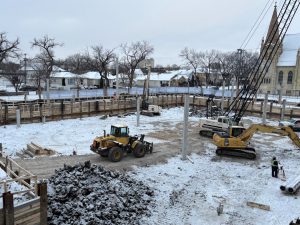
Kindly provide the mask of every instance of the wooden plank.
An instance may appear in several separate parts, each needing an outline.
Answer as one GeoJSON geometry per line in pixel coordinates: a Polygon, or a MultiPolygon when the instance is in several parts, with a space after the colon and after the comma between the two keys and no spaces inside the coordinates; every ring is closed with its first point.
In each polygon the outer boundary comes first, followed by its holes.
{"type": "MultiPolygon", "coordinates": [[[[4,224],[4,218],[3,213],[3,209],[0,209],[0,225],[4,224]]],[[[1,198],[1,200],[2,200],[2,199],[1,198]]]]}
{"type": "Polygon", "coordinates": [[[22,225],[26,224],[26,225],[30,223],[30,224],[34,223],[32,224],[40,224],[40,212],[38,211],[33,214],[29,214],[22,218],[15,219],[15,225],[19,224],[21,225],[22,223],[22,225]]]}
{"type": "Polygon", "coordinates": [[[32,214],[36,212],[36,211],[40,212],[40,205],[38,204],[39,205],[34,204],[32,208],[29,208],[29,206],[24,207],[23,209],[19,209],[18,212],[15,212],[14,217],[15,218],[19,218],[24,217],[22,216],[29,214],[27,213],[32,214]]]}
{"type": "Polygon", "coordinates": [[[16,216],[15,214],[14,218],[17,223],[17,221],[19,222],[23,222],[30,219],[35,216],[37,215],[35,214],[40,214],[40,208],[38,207],[36,208],[34,208],[26,211],[21,214],[20,214],[16,216]]]}
{"type": "Polygon", "coordinates": [[[28,209],[29,208],[33,208],[40,205],[40,198],[38,197],[36,198],[25,202],[25,203],[15,206],[16,213],[21,213],[23,211],[28,209]]]}
{"type": "Polygon", "coordinates": [[[270,211],[270,206],[268,205],[266,205],[254,202],[247,202],[247,206],[249,206],[253,208],[258,208],[263,210],[270,211]]]}

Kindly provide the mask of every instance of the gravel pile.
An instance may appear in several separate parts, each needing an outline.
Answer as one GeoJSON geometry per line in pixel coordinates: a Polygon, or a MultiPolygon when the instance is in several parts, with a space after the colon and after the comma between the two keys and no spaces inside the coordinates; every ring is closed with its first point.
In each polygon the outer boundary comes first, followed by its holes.
{"type": "Polygon", "coordinates": [[[49,179],[48,192],[48,225],[60,225],[69,224],[88,225],[129,224],[138,224],[141,217],[150,215],[150,205],[152,201],[154,193],[150,188],[139,181],[133,179],[127,175],[107,170],[99,166],[93,165],[89,162],[85,162],[84,164],[80,164],[73,167],[69,166],[64,166],[64,168],[56,171],[56,174],[49,179]]]}

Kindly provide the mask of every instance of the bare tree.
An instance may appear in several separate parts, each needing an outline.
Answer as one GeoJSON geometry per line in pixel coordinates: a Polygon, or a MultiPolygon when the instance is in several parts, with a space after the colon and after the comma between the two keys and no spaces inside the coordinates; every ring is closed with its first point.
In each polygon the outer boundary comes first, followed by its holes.
{"type": "Polygon", "coordinates": [[[179,55],[183,60],[185,64],[187,67],[193,70],[193,73],[191,81],[188,83],[191,83],[191,86],[200,86],[201,90],[201,93],[203,93],[202,86],[200,79],[197,76],[197,69],[202,65],[202,61],[201,60],[203,57],[201,52],[197,52],[196,50],[185,47],[180,53],[179,55]]]}
{"type": "Polygon", "coordinates": [[[217,58],[221,66],[221,70],[222,74],[228,74],[229,78],[229,82],[234,76],[238,84],[236,84],[238,89],[239,89],[240,84],[245,84],[245,83],[250,75],[257,61],[258,57],[258,53],[254,52],[241,51],[237,52],[219,53],[217,57],[217,58]]]}
{"type": "Polygon", "coordinates": [[[58,46],[62,46],[64,44],[56,42],[54,38],[49,38],[46,34],[45,36],[39,39],[34,38],[33,42],[31,43],[31,47],[34,48],[39,48],[40,52],[36,57],[40,63],[43,63],[43,66],[40,67],[44,69],[44,71],[46,80],[47,79],[49,79],[52,71],[53,71],[54,61],[54,48],[58,46]]]}
{"type": "Polygon", "coordinates": [[[222,75],[225,80],[229,90],[229,86],[232,82],[232,80],[234,76],[234,69],[236,61],[235,55],[229,52],[224,52],[226,53],[220,52],[218,52],[216,58],[219,64],[219,71],[222,75]]]}
{"type": "Polygon", "coordinates": [[[134,76],[134,73],[139,63],[144,60],[154,52],[154,48],[148,42],[144,41],[137,41],[139,42],[134,42],[129,45],[126,43],[121,45],[121,48],[124,55],[121,60],[121,64],[123,64],[123,67],[126,68],[126,74],[128,75],[129,83],[129,88],[132,88],[134,76]]]}
{"type": "Polygon", "coordinates": [[[87,54],[85,54],[77,53],[66,58],[63,63],[63,68],[75,74],[75,82],[77,89],[77,97],[79,97],[79,92],[81,84],[82,86],[83,79],[81,75],[85,73],[89,70],[89,61],[90,61],[87,54]]]}
{"type": "Polygon", "coordinates": [[[209,77],[211,74],[213,66],[213,63],[216,62],[217,52],[216,50],[212,50],[201,53],[201,61],[202,67],[206,70],[205,75],[206,73],[206,88],[208,84],[210,79],[209,77]]]}
{"type": "Polygon", "coordinates": [[[78,53],[67,57],[62,64],[63,69],[77,74],[81,74],[85,73],[90,70],[89,69],[88,60],[89,62],[88,56],[89,55],[85,54],[78,53]]]}
{"type": "Polygon", "coordinates": [[[45,57],[41,56],[38,54],[36,57],[31,60],[31,66],[33,70],[33,72],[30,76],[30,78],[33,83],[36,88],[37,86],[37,94],[39,95],[39,99],[41,99],[41,96],[44,84],[45,84],[47,77],[46,70],[47,72],[47,60],[45,57]]]}
{"type": "Polygon", "coordinates": [[[92,46],[92,52],[93,53],[89,54],[88,60],[88,64],[91,70],[97,71],[98,72],[100,76],[101,82],[103,85],[103,91],[105,96],[107,96],[107,89],[109,85],[109,81],[108,77],[109,73],[109,65],[114,61],[115,57],[114,49],[104,49],[103,46],[99,45],[97,46],[92,46]]]}
{"type": "Polygon", "coordinates": [[[14,58],[20,56],[18,55],[19,51],[19,39],[17,39],[13,41],[9,41],[6,36],[6,33],[4,32],[0,32],[0,64],[6,60],[10,58],[14,58]]]}
{"type": "Polygon", "coordinates": [[[19,89],[23,83],[25,79],[25,74],[21,72],[20,71],[20,64],[15,63],[11,62],[6,62],[8,63],[0,63],[1,67],[3,71],[3,75],[2,76],[6,78],[13,86],[14,87],[16,92],[18,92],[19,89]]]}

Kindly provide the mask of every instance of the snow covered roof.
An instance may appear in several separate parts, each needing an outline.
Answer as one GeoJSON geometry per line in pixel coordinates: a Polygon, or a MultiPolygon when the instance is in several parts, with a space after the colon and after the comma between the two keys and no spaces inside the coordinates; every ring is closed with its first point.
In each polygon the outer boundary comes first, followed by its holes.
{"type": "Polygon", "coordinates": [[[296,66],[297,56],[298,51],[300,48],[300,33],[298,34],[286,34],[286,35],[283,41],[283,50],[280,56],[278,61],[277,66],[296,66]]]}
{"type": "Polygon", "coordinates": [[[79,76],[75,74],[67,71],[63,69],[56,66],[55,67],[54,65],[53,70],[51,74],[51,77],[58,78],[76,78],[74,77],[79,76]]]}
{"type": "MultiPolygon", "coordinates": [[[[162,74],[154,73],[152,72],[149,79],[153,81],[168,81],[172,79],[172,78],[177,75],[175,75],[172,73],[160,73],[162,74]]],[[[137,75],[136,80],[145,80],[147,77],[147,75],[142,75],[144,76],[138,76],[137,75]]]]}
{"type": "MultiPolygon", "coordinates": [[[[95,71],[91,71],[84,74],[79,75],[77,74],[72,73],[65,70],[54,65],[53,70],[51,77],[60,78],[72,78],[79,77],[89,79],[96,79],[94,80],[100,79],[100,75],[99,73],[95,71]]],[[[115,76],[112,76],[110,73],[108,76],[108,79],[112,80],[115,79],[115,76]]]]}
{"type": "MultiPolygon", "coordinates": [[[[89,79],[96,79],[94,80],[100,79],[100,74],[98,72],[94,71],[89,71],[91,72],[88,72],[84,74],[81,75],[81,77],[89,79]]],[[[116,79],[116,76],[114,76],[110,74],[108,74],[108,79],[112,80],[116,79]]]]}
{"type": "Polygon", "coordinates": [[[140,76],[144,75],[144,74],[141,69],[135,69],[134,73],[136,76],[140,76]]]}
{"type": "MultiPolygon", "coordinates": [[[[178,70],[174,71],[169,71],[165,73],[157,74],[159,73],[151,73],[149,79],[152,81],[169,81],[173,79],[178,79],[183,78],[187,79],[190,78],[193,72],[192,70],[178,70]]],[[[145,75],[139,75],[141,76],[137,76],[135,80],[144,80],[148,77],[145,75]]]]}

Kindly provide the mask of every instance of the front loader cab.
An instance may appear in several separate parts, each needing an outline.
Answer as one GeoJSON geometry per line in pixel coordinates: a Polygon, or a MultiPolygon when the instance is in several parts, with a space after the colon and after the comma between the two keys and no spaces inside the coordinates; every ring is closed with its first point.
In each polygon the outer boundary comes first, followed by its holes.
{"type": "Polygon", "coordinates": [[[128,137],[129,135],[129,128],[125,125],[112,125],[111,128],[110,135],[117,137],[128,137]]]}

